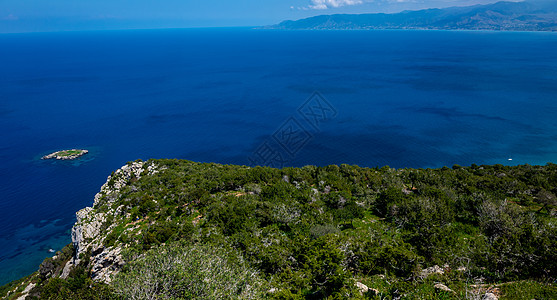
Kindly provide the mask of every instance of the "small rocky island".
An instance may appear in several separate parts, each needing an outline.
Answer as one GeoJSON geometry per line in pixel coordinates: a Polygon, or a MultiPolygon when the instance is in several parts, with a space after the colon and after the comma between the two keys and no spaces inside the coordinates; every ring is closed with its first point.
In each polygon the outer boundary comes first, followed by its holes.
{"type": "Polygon", "coordinates": [[[48,159],[67,160],[73,160],[78,158],[88,153],[89,152],[88,150],[78,149],[72,149],[70,150],[65,150],[59,151],[43,156],[42,159],[48,159]]]}

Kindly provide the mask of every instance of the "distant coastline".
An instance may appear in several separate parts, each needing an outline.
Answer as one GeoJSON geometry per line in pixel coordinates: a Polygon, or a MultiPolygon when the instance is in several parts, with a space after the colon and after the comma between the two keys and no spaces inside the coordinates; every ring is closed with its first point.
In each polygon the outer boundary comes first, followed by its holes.
{"type": "Polygon", "coordinates": [[[502,1],[492,4],[461,7],[453,7],[441,9],[429,9],[388,14],[383,13],[361,14],[346,14],[322,15],[293,21],[289,20],[273,25],[261,27],[263,29],[310,30],[376,30],[395,29],[418,30],[478,30],[501,31],[536,31],[557,32],[557,2],[549,1],[538,1],[508,2],[502,1]]]}
{"type": "Polygon", "coordinates": [[[90,151],[83,149],[71,149],[69,150],[64,150],[58,151],[44,156],[40,159],[46,160],[48,159],[67,160],[73,160],[78,158],[88,153],[90,151]]]}

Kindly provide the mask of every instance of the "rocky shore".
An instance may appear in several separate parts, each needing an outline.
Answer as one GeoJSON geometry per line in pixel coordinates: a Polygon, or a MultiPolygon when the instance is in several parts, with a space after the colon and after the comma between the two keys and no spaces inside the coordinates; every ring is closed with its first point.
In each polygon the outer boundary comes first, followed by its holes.
{"type": "Polygon", "coordinates": [[[67,160],[71,160],[76,159],[88,153],[89,152],[88,150],[78,149],[72,149],[70,150],[66,150],[58,151],[44,156],[40,159],[48,159],[67,160]]]}

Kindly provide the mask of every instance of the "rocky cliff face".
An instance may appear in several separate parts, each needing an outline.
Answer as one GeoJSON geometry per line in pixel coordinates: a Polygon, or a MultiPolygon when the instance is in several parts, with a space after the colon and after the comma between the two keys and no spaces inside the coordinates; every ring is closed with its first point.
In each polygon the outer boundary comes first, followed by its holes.
{"type": "Polygon", "coordinates": [[[72,240],[75,250],[75,257],[66,264],[60,278],[66,278],[73,267],[82,263],[86,262],[91,269],[92,278],[96,281],[107,283],[111,281],[112,276],[118,272],[125,263],[121,255],[122,245],[115,245],[110,247],[106,247],[104,242],[108,233],[117,225],[117,221],[121,213],[122,206],[113,209],[111,206],[120,195],[123,188],[139,178],[157,173],[159,168],[152,162],[147,163],[141,162],[132,162],[122,167],[109,176],[106,182],[95,196],[93,206],[84,208],[76,213],[77,221],[73,227],[71,232],[72,240]]]}

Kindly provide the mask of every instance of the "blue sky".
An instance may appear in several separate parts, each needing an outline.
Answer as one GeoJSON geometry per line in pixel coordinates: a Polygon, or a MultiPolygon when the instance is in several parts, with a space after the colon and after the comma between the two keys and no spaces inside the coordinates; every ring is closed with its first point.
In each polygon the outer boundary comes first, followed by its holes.
{"type": "Polygon", "coordinates": [[[0,32],[25,32],[114,29],[149,28],[215,27],[240,26],[253,26],[273,24],[288,19],[297,19],[322,14],[349,13],[396,12],[408,9],[418,9],[436,7],[458,6],[496,2],[496,0],[157,0],[0,0],[0,32]]]}

